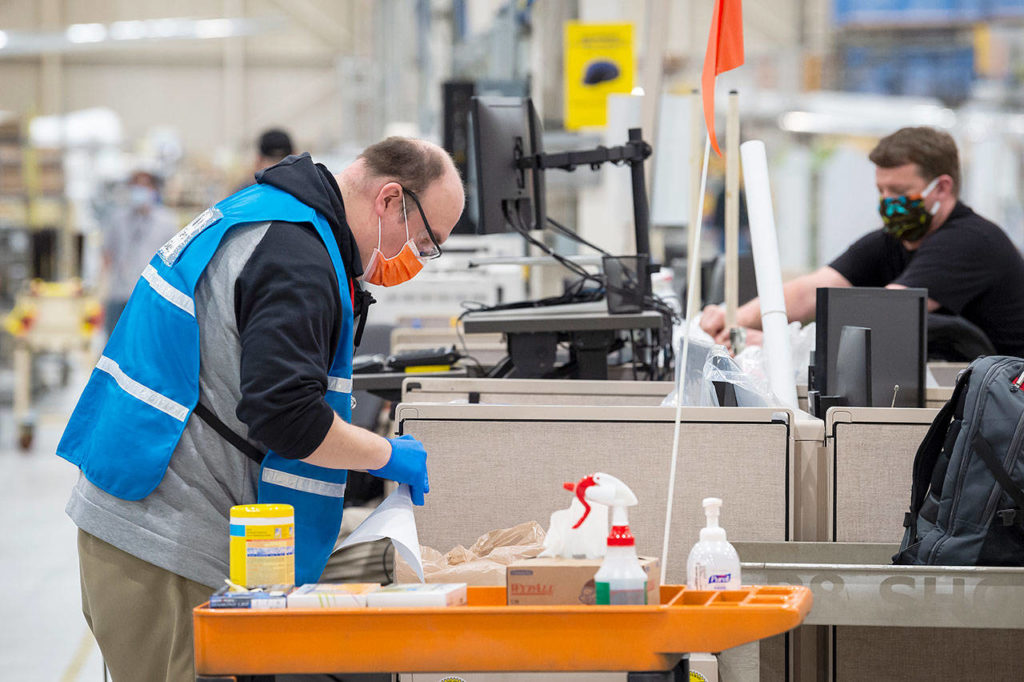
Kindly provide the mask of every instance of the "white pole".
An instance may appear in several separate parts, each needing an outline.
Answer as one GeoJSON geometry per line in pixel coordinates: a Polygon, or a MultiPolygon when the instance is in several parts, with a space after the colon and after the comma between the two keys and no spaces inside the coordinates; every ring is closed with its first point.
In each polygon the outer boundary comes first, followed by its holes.
{"type": "MultiPolygon", "coordinates": [[[[695,309],[699,303],[697,286],[699,282],[700,264],[699,259],[689,258],[688,263],[688,278],[686,308],[684,312],[682,349],[676,374],[676,407],[670,467],[661,564],[661,584],[666,584],[666,574],[678,455],[683,389],[685,385],[685,373],[689,347],[689,329],[690,321],[696,313],[695,309]]],[[[710,151],[710,137],[706,135],[705,140],[702,174],[696,201],[698,207],[696,215],[702,216],[710,151]]],[[[698,221],[690,232],[691,240],[688,249],[691,254],[696,253],[700,243],[700,225],[698,221]]]]}
{"type": "Polygon", "coordinates": [[[738,304],[738,255],[739,215],[739,141],[740,137],[738,93],[734,90],[729,92],[726,137],[726,149],[725,154],[726,170],[724,239],[725,249],[725,262],[724,299],[726,318],[725,329],[730,330],[735,327],[738,304]]]}
{"type": "Polygon", "coordinates": [[[777,398],[787,407],[798,409],[788,330],[788,320],[783,292],[777,240],[770,190],[765,144],[759,140],[751,140],[740,145],[753,255],[764,336],[763,348],[770,388],[777,398]]]}
{"type": "MultiPolygon", "coordinates": [[[[691,130],[690,153],[690,215],[687,236],[691,246],[687,254],[687,262],[688,272],[695,267],[699,270],[701,266],[699,248],[700,241],[696,241],[698,249],[692,249],[695,234],[699,234],[703,215],[703,198],[698,196],[700,190],[702,173],[702,164],[706,165],[708,155],[704,154],[703,161],[700,152],[702,139],[706,136],[701,97],[698,90],[693,90],[691,97],[691,111],[690,122],[691,130]]],[[[688,284],[688,291],[695,291],[698,303],[701,299],[701,282],[699,276],[695,281],[688,284]]]]}

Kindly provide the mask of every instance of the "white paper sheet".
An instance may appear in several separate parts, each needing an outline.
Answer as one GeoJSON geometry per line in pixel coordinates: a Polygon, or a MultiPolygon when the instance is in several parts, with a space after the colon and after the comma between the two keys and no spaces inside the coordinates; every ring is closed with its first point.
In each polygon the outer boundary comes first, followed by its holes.
{"type": "Polygon", "coordinates": [[[424,579],[420,549],[409,485],[402,484],[390,495],[342,542],[338,549],[365,542],[389,538],[397,551],[402,557],[415,571],[422,583],[424,579]]]}

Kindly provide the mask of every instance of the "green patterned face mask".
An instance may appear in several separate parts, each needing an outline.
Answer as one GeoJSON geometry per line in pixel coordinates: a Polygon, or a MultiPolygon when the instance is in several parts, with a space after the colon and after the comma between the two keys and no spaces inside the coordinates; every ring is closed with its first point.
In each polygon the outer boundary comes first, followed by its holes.
{"type": "Polygon", "coordinates": [[[922,238],[928,231],[932,217],[938,209],[939,202],[934,202],[930,208],[925,208],[925,198],[935,187],[939,178],[935,177],[919,195],[906,195],[879,199],[879,210],[883,223],[883,227],[886,233],[898,239],[913,242],[922,238]]]}

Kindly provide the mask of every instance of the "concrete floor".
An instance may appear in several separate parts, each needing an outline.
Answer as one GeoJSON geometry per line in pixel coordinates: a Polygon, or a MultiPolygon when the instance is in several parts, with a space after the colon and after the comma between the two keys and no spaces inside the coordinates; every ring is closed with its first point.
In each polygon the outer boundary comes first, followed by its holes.
{"type": "Polygon", "coordinates": [[[63,682],[104,680],[101,656],[81,613],[75,527],[63,510],[78,470],[54,454],[68,417],[85,381],[85,371],[75,371],[67,388],[46,391],[35,403],[36,423],[34,443],[30,453],[23,453],[16,445],[17,430],[9,404],[0,406],[0,507],[3,511],[0,526],[0,577],[6,588],[0,602],[0,619],[3,634],[0,638],[0,678],[13,681],[48,680],[63,682]]]}

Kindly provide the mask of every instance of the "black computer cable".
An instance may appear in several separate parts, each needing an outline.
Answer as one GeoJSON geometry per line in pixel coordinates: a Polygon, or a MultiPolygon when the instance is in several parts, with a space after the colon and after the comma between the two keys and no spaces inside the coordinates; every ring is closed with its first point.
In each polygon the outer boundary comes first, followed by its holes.
{"type": "Polygon", "coordinates": [[[529,243],[533,245],[565,267],[582,278],[604,286],[605,282],[601,276],[588,272],[585,268],[558,254],[544,243],[530,235],[528,230],[521,222],[521,216],[515,214],[514,220],[507,204],[503,204],[503,212],[507,223],[529,243]]]}
{"type": "Polygon", "coordinates": [[[575,231],[567,227],[547,215],[546,220],[559,232],[572,239],[600,253],[605,256],[613,257],[611,253],[592,243],[585,239],[575,231]]]}

